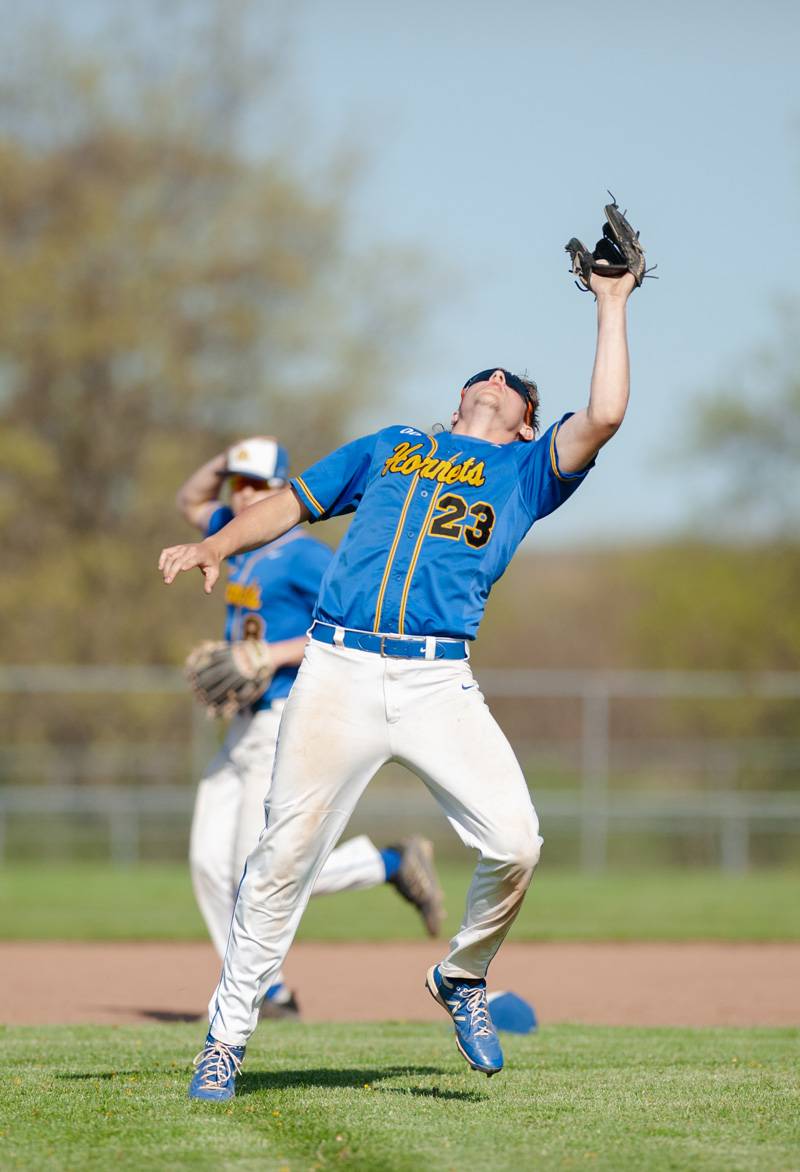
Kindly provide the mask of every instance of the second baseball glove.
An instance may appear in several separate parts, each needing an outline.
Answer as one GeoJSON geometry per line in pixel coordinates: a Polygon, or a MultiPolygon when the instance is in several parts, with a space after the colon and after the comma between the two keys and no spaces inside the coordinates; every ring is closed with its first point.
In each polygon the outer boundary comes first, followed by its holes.
{"type": "Polygon", "coordinates": [[[270,648],[266,642],[250,639],[236,642],[204,641],[192,650],[185,663],[185,674],[198,701],[205,706],[208,717],[223,716],[230,717],[257,701],[267,689],[274,673],[274,665],[270,648]]]}
{"type": "Polygon", "coordinates": [[[618,278],[629,272],[633,274],[637,287],[641,285],[648,272],[645,261],[645,251],[639,239],[639,232],[634,230],[612,196],[612,202],[604,208],[606,218],[602,231],[602,236],[593,250],[589,250],[577,237],[572,237],[565,246],[571,257],[571,270],[577,279],[576,283],[582,290],[589,290],[592,271],[604,277],[618,278]]]}

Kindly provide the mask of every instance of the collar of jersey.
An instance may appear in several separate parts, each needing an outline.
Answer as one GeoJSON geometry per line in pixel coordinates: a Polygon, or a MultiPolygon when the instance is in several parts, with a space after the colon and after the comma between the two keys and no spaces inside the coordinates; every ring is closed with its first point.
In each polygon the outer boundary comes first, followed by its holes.
{"type": "Polygon", "coordinates": [[[450,438],[455,443],[460,444],[463,442],[470,442],[494,448],[502,449],[513,446],[516,441],[510,441],[506,444],[488,440],[480,437],[474,437],[465,433],[454,433],[451,431],[443,434],[450,438]]]}

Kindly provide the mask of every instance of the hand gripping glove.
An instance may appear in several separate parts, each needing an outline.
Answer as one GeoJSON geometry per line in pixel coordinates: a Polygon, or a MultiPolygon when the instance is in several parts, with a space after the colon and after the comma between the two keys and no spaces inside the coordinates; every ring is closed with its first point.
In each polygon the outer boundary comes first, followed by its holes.
{"type": "Polygon", "coordinates": [[[267,689],[274,673],[274,663],[268,643],[258,640],[248,639],[239,642],[204,641],[192,650],[185,663],[185,675],[196,698],[206,709],[207,717],[232,716],[257,701],[267,689]]]}
{"type": "Polygon", "coordinates": [[[637,286],[641,286],[643,279],[650,273],[645,264],[645,251],[639,240],[639,232],[634,230],[612,196],[612,203],[605,205],[604,211],[606,219],[602,230],[602,236],[592,252],[576,237],[571,238],[565,247],[571,258],[571,270],[576,278],[576,283],[582,291],[589,291],[592,271],[604,277],[619,278],[629,271],[633,275],[637,286]]]}

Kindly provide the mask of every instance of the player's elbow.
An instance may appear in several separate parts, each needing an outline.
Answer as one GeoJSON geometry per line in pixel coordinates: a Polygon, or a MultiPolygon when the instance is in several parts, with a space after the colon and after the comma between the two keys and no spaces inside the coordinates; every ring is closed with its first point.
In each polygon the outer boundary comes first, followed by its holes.
{"type": "Polygon", "coordinates": [[[599,411],[593,411],[589,413],[589,424],[598,447],[604,444],[614,436],[623,423],[625,412],[624,408],[605,408],[599,411]]]}
{"type": "Polygon", "coordinates": [[[594,379],[586,414],[586,422],[593,431],[600,444],[608,441],[619,429],[624,419],[629,397],[629,385],[627,379],[623,380],[606,380],[604,385],[594,385],[594,379]]]}
{"type": "Polygon", "coordinates": [[[614,437],[622,425],[623,417],[619,417],[605,420],[602,426],[603,437],[602,442],[604,444],[614,437]]]}
{"type": "Polygon", "coordinates": [[[203,508],[207,509],[207,505],[199,505],[188,496],[182,488],[178,492],[175,497],[175,507],[185,521],[197,528],[204,528],[203,508]]]}
{"type": "Polygon", "coordinates": [[[189,519],[188,514],[191,508],[191,499],[185,490],[185,486],[181,486],[175,496],[174,502],[177,510],[185,519],[189,519]]]}

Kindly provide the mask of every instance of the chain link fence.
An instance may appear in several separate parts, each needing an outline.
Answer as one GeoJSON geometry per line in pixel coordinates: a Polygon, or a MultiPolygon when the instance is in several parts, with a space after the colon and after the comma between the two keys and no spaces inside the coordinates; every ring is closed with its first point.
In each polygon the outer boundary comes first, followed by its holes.
{"type": "MultiPolygon", "coordinates": [[[[724,673],[629,671],[557,671],[483,669],[475,672],[492,710],[508,734],[524,768],[541,820],[549,857],[597,871],[619,863],[715,865],[735,873],[754,865],[800,863],[800,738],[794,736],[800,704],[800,673],[768,673],[746,676],[724,673]]],[[[0,669],[5,716],[0,727],[0,859],[109,858],[119,865],[185,856],[195,783],[224,730],[210,722],[190,699],[181,673],[170,667],[7,667],[0,669]]],[[[422,783],[398,767],[388,766],[380,773],[361,801],[350,828],[385,842],[416,830],[431,835],[442,852],[461,850],[422,783]]]]}

